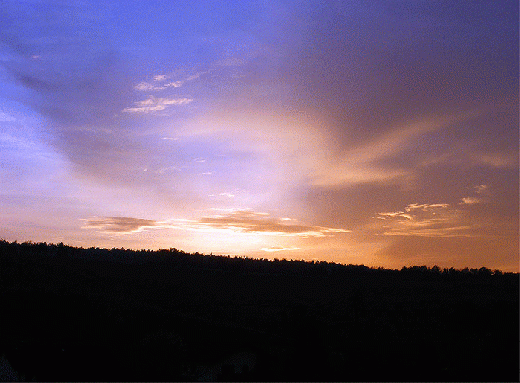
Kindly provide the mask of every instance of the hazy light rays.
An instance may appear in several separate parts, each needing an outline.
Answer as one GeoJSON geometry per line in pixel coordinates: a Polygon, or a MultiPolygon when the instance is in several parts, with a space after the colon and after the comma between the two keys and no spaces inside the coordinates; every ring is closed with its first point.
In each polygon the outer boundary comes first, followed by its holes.
{"type": "Polygon", "coordinates": [[[250,196],[249,205],[254,207],[271,200],[269,205],[273,206],[275,200],[280,199],[296,185],[308,176],[309,168],[317,165],[316,157],[326,156],[322,134],[315,134],[316,128],[307,125],[303,118],[280,115],[263,116],[264,111],[255,117],[230,115],[222,117],[208,115],[204,120],[196,120],[189,124],[186,120],[186,135],[174,127],[176,140],[168,140],[169,144],[181,157],[194,160],[195,164],[200,165],[201,173],[211,172],[215,177],[213,188],[208,194],[215,195],[230,190],[243,189],[242,197],[250,196]]]}
{"type": "MultiPolygon", "coordinates": [[[[305,178],[314,167],[320,166],[321,158],[325,156],[327,152],[326,136],[313,123],[303,116],[282,114],[282,111],[273,111],[269,114],[262,108],[249,117],[244,114],[230,114],[221,117],[207,118],[199,123],[206,128],[205,132],[193,127],[200,140],[215,140],[221,143],[222,154],[229,157],[234,163],[241,164],[247,167],[252,166],[262,169],[265,163],[265,170],[261,173],[269,178],[264,181],[276,188],[283,182],[289,185],[297,179],[305,178]]],[[[248,171],[253,174],[259,171],[248,171]]]]}
{"type": "MultiPolygon", "coordinates": [[[[516,241],[518,222],[518,52],[518,5],[513,0],[490,5],[482,3],[455,5],[450,12],[429,3],[411,2],[405,7],[386,1],[367,5],[362,2],[325,4],[320,1],[229,4],[211,1],[195,5],[166,2],[81,3],[70,6],[59,3],[6,1],[4,23],[0,27],[0,90],[3,106],[0,110],[0,169],[3,216],[20,211],[20,222],[32,222],[36,234],[46,233],[43,216],[38,217],[37,197],[57,196],[46,200],[45,215],[70,208],[66,231],[95,245],[173,246],[195,251],[231,250],[246,255],[286,254],[339,260],[378,261],[374,253],[380,250],[386,265],[410,244],[425,257],[444,248],[431,245],[454,241],[446,258],[458,259],[459,246],[478,246],[479,241],[516,241]],[[90,216],[92,228],[80,230],[90,216]]],[[[486,266],[498,259],[491,250],[486,266]]]]}
{"type": "Polygon", "coordinates": [[[9,121],[0,121],[0,165],[0,193],[13,193],[27,195],[38,195],[56,191],[66,180],[69,174],[70,168],[64,156],[45,143],[39,130],[42,123],[36,120],[25,118],[21,120],[10,115],[9,121]]]}
{"type": "Polygon", "coordinates": [[[335,187],[352,185],[365,182],[389,182],[396,178],[401,178],[406,176],[413,175],[413,168],[407,167],[384,166],[384,161],[405,151],[422,135],[445,128],[460,118],[468,118],[465,116],[444,116],[446,117],[428,118],[411,122],[407,125],[394,128],[387,133],[375,138],[369,139],[354,146],[346,146],[341,154],[335,156],[330,164],[323,166],[321,171],[316,172],[311,183],[315,186],[335,187]]]}
{"type": "Polygon", "coordinates": [[[270,185],[259,182],[258,178],[261,174],[263,167],[263,160],[254,154],[241,152],[237,149],[231,152],[227,149],[227,143],[214,137],[205,138],[199,137],[181,137],[177,140],[158,140],[153,135],[148,145],[153,155],[143,170],[155,173],[163,178],[156,181],[172,188],[184,188],[197,195],[211,206],[211,202],[225,203],[231,196],[236,196],[240,203],[252,206],[261,199],[260,195],[268,191],[270,185]],[[157,145],[154,153],[152,148],[157,145]]]}

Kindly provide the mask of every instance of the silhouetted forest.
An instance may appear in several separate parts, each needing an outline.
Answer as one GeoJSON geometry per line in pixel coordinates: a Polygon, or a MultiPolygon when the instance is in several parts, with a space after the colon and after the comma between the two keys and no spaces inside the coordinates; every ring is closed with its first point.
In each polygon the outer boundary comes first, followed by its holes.
{"type": "Polygon", "coordinates": [[[252,259],[187,253],[173,248],[159,251],[68,247],[62,244],[0,242],[0,375],[4,379],[44,381],[316,381],[518,381],[519,374],[519,275],[485,268],[457,270],[423,266],[391,270],[321,262],[252,259]]]}

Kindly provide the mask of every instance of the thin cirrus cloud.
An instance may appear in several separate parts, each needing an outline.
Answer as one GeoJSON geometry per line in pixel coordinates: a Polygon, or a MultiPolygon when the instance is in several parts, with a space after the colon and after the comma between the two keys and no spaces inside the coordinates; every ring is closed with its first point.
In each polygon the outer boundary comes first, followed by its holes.
{"type": "Polygon", "coordinates": [[[271,247],[263,248],[261,249],[262,251],[271,253],[272,252],[289,251],[293,251],[300,250],[300,248],[298,247],[289,247],[277,246],[273,246],[271,247]]]}
{"type": "Polygon", "coordinates": [[[136,90],[141,91],[158,91],[166,89],[170,87],[177,88],[181,87],[184,83],[184,81],[174,81],[164,84],[160,85],[156,85],[152,83],[146,82],[142,82],[138,83],[135,87],[136,90]]]}
{"type": "Polygon", "coordinates": [[[469,196],[471,197],[463,197],[460,203],[461,204],[468,204],[470,205],[482,203],[482,199],[469,196]]]}
{"type": "Polygon", "coordinates": [[[474,187],[476,193],[480,194],[485,193],[487,192],[489,188],[488,185],[481,184],[474,187]]]}
{"type": "Polygon", "coordinates": [[[430,237],[471,237],[475,235],[470,230],[474,227],[464,220],[462,212],[452,208],[449,204],[444,203],[430,204],[418,204],[414,203],[405,207],[403,211],[378,213],[376,218],[382,221],[383,236],[407,236],[430,237]]]}
{"type": "Polygon", "coordinates": [[[231,230],[238,233],[253,234],[259,234],[279,236],[316,237],[334,236],[335,234],[351,232],[349,230],[319,226],[288,224],[287,222],[292,220],[285,218],[276,219],[271,217],[268,213],[261,213],[250,210],[237,210],[224,215],[219,215],[208,217],[203,217],[196,220],[176,219],[161,221],[128,217],[98,217],[86,219],[83,228],[88,229],[96,229],[108,233],[128,233],[137,232],[146,229],[168,228],[200,231],[231,230]]]}
{"type": "Polygon", "coordinates": [[[248,233],[256,233],[285,236],[316,237],[322,237],[342,233],[346,233],[350,232],[349,230],[316,226],[288,224],[286,219],[278,219],[272,218],[266,213],[261,213],[248,210],[239,210],[226,215],[220,215],[212,217],[203,217],[198,222],[199,225],[205,226],[217,229],[230,229],[237,231],[248,233]]]}
{"type": "Polygon", "coordinates": [[[463,197],[459,203],[459,205],[473,205],[485,203],[487,201],[490,194],[489,186],[484,184],[483,184],[473,187],[474,191],[477,196],[471,196],[463,197]]]}
{"type": "MultiPolygon", "coordinates": [[[[198,249],[212,243],[248,256],[262,248],[275,252],[300,247],[290,255],[324,256],[328,251],[340,262],[348,262],[358,243],[362,261],[367,263],[377,246],[395,246],[395,254],[406,251],[425,254],[420,247],[427,246],[458,266],[481,265],[518,269],[517,239],[518,213],[518,1],[452,3],[448,12],[439,2],[395,1],[362,2],[282,1],[226,4],[209,2],[187,7],[181,2],[150,2],[143,14],[142,2],[115,2],[109,8],[91,0],[72,3],[4,0],[0,28],[0,142],[4,161],[0,161],[0,202],[22,219],[30,215],[42,227],[48,224],[38,209],[29,210],[23,197],[15,208],[6,194],[57,196],[74,206],[69,217],[90,217],[75,234],[95,244],[98,239],[149,247],[176,240],[198,249]],[[461,248],[478,249],[484,240],[491,243],[503,235],[502,250],[494,248],[481,258],[461,258],[461,248]],[[15,121],[12,116],[33,115],[32,120],[15,121]],[[253,210],[225,210],[232,204],[253,210]],[[190,220],[134,218],[184,217],[190,220]],[[83,192],[80,204],[71,190],[83,192]],[[408,205],[417,200],[431,203],[427,205],[408,205]],[[348,230],[332,228],[352,228],[353,235],[341,235],[348,230]]],[[[62,205],[50,201],[49,211],[62,210],[62,205]]]]}
{"type": "Polygon", "coordinates": [[[507,153],[483,153],[479,155],[475,154],[472,156],[475,161],[480,164],[489,166],[495,168],[514,168],[518,166],[518,158],[516,155],[507,153]]]}
{"type": "Polygon", "coordinates": [[[109,233],[128,233],[137,232],[147,228],[156,227],[160,226],[160,223],[154,220],[142,219],[130,217],[97,217],[95,218],[86,219],[83,228],[88,229],[95,229],[109,233]]]}
{"type": "Polygon", "coordinates": [[[182,87],[185,83],[190,82],[197,79],[206,72],[197,72],[197,73],[185,76],[184,79],[166,82],[166,81],[171,79],[171,76],[167,75],[153,75],[153,81],[142,81],[135,85],[134,89],[140,91],[159,91],[164,90],[168,88],[178,88],[182,87]]]}
{"type": "Polygon", "coordinates": [[[144,113],[144,114],[157,112],[162,111],[169,107],[173,105],[185,105],[190,103],[194,100],[190,98],[163,98],[149,97],[148,99],[141,101],[134,102],[135,107],[128,107],[123,109],[123,112],[132,113],[144,113]]]}
{"type": "Polygon", "coordinates": [[[422,136],[448,128],[454,124],[474,117],[476,113],[464,113],[456,115],[450,115],[439,117],[427,117],[413,121],[403,126],[391,128],[389,132],[368,141],[347,149],[341,154],[337,155],[328,166],[323,166],[314,174],[312,185],[331,187],[352,185],[362,183],[371,183],[386,182],[413,174],[414,170],[404,166],[393,166],[385,164],[387,160],[397,156],[406,151],[422,136]]]}

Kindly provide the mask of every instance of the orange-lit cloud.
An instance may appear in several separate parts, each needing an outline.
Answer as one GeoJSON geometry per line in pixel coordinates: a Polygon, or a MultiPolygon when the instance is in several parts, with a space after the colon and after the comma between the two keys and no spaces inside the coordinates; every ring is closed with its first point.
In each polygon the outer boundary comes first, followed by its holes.
{"type": "Polygon", "coordinates": [[[288,219],[275,219],[270,217],[269,214],[256,212],[249,210],[239,210],[228,214],[209,217],[204,217],[198,220],[198,224],[203,226],[220,229],[230,229],[247,233],[259,233],[271,235],[311,237],[321,237],[341,233],[348,233],[349,230],[316,226],[290,224],[286,223],[288,219]]]}
{"type": "Polygon", "coordinates": [[[85,224],[83,227],[86,229],[96,229],[110,233],[126,233],[137,232],[145,228],[156,227],[159,225],[157,221],[151,220],[128,217],[103,217],[99,218],[92,218],[85,220],[85,224]]]}
{"type": "Polygon", "coordinates": [[[139,2],[124,2],[124,8],[82,3],[74,4],[74,19],[60,2],[4,3],[0,36],[0,234],[18,241],[54,238],[72,243],[81,237],[81,244],[144,247],[167,246],[171,240],[194,251],[225,249],[236,254],[263,256],[277,249],[295,257],[328,257],[336,261],[387,262],[373,253],[385,249],[397,266],[400,252],[419,262],[437,253],[447,264],[518,268],[518,1],[450,3],[450,13],[429,2],[410,2],[405,8],[386,0],[375,2],[327,2],[313,0],[297,2],[196,2],[185,8],[182,2],[151,2],[144,15],[139,2]]]}
{"type": "Polygon", "coordinates": [[[421,136],[447,128],[451,125],[475,116],[475,113],[465,113],[459,115],[430,118],[415,121],[401,127],[391,128],[388,133],[345,150],[342,154],[333,158],[333,162],[323,165],[316,173],[313,178],[313,185],[333,187],[353,185],[361,183],[380,182],[385,182],[412,175],[415,170],[409,166],[405,167],[385,166],[384,161],[410,149],[421,136]]]}
{"type": "Polygon", "coordinates": [[[448,204],[410,204],[404,208],[404,211],[379,213],[376,218],[382,220],[383,235],[392,236],[410,236],[433,237],[469,237],[475,234],[471,232],[472,226],[464,221],[461,212],[453,208],[448,204]]]}
{"type": "Polygon", "coordinates": [[[276,246],[272,246],[274,247],[263,248],[260,250],[267,252],[272,252],[289,251],[293,251],[301,249],[297,247],[288,247],[276,246]]]}
{"type": "Polygon", "coordinates": [[[482,184],[474,187],[476,193],[480,194],[485,193],[488,191],[488,186],[483,184],[482,184]]]}
{"type": "Polygon", "coordinates": [[[475,154],[475,152],[472,156],[478,163],[496,168],[513,168],[518,167],[518,157],[511,153],[487,153],[475,154]]]}
{"type": "Polygon", "coordinates": [[[474,197],[463,197],[461,201],[461,204],[477,204],[482,202],[482,199],[474,197]]]}
{"type": "Polygon", "coordinates": [[[236,210],[224,215],[217,215],[209,217],[203,217],[196,220],[176,219],[161,221],[128,217],[100,217],[86,219],[83,228],[88,229],[95,229],[110,233],[130,233],[150,228],[167,228],[202,231],[227,230],[231,230],[238,233],[271,235],[276,236],[319,237],[332,236],[336,234],[350,232],[349,230],[317,226],[291,224],[287,218],[281,219],[272,218],[266,213],[261,213],[250,210],[236,210]]]}

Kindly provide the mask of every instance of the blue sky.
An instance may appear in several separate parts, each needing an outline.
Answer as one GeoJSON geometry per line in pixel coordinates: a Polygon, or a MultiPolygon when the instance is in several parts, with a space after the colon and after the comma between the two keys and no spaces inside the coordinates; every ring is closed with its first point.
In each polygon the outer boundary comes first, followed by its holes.
{"type": "Polygon", "coordinates": [[[178,247],[184,250],[265,257],[317,259],[391,267],[415,264],[518,270],[518,5],[517,1],[487,2],[419,1],[323,2],[309,1],[180,2],[140,1],[115,2],[3,1],[0,10],[0,236],[8,240],[62,242],[70,245],[145,248],[178,247]]]}

